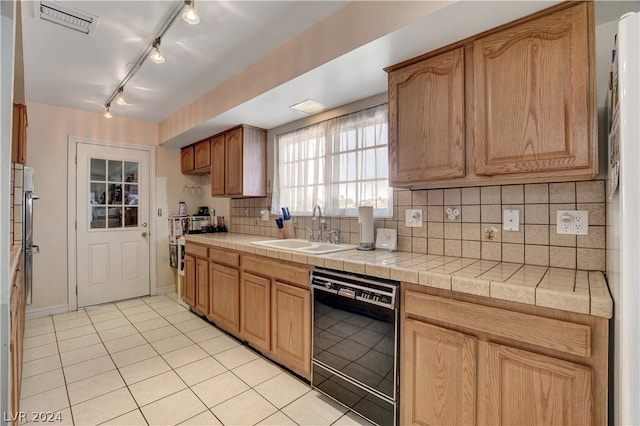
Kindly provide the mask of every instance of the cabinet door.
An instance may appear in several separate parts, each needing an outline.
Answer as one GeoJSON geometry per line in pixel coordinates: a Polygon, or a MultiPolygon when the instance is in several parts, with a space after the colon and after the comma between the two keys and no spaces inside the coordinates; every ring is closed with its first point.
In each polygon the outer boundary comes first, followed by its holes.
{"type": "Polygon", "coordinates": [[[228,331],[236,334],[239,332],[240,292],[240,279],[238,270],[211,262],[209,263],[210,283],[210,294],[209,313],[212,320],[221,327],[228,331]]]}
{"type": "Polygon", "coordinates": [[[196,283],[195,290],[196,294],[195,301],[196,302],[195,306],[198,311],[204,314],[207,314],[209,310],[209,284],[208,275],[209,277],[208,262],[206,259],[196,258],[196,283]]]}
{"type": "Polygon", "coordinates": [[[26,105],[13,103],[13,108],[12,149],[11,156],[12,160],[11,161],[15,163],[26,164],[26,144],[27,135],[26,129],[28,124],[27,115],[27,109],[26,105]]]}
{"type": "Polygon", "coordinates": [[[225,136],[222,135],[215,138],[211,139],[211,196],[221,196],[225,194],[225,136]]]}
{"type": "Polygon", "coordinates": [[[476,358],[477,342],[474,337],[406,318],[402,334],[401,358],[401,390],[402,400],[400,425],[475,425],[476,401],[476,358]]]}
{"type": "Polygon", "coordinates": [[[546,171],[548,175],[589,174],[594,176],[597,169],[595,142],[596,133],[593,127],[591,89],[587,12],[587,5],[583,3],[559,12],[489,35],[474,42],[474,104],[476,109],[474,157],[476,175],[493,175],[534,173],[538,176],[546,171]]]}
{"type": "Polygon", "coordinates": [[[389,73],[389,160],[392,185],[404,186],[436,179],[463,177],[465,173],[464,54],[463,48],[459,48],[389,73]]]}
{"type": "Polygon", "coordinates": [[[240,306],[241,318],[241,336],[252,345],[261,350],[268,352],[270,349],[271,335],[271,313],[270,309],[271,299],[271,280],[266,278],[247,273],[243,273],[241,283],[241,302],[240,306]]]}
{"type": "Polygon", "coordinates": [[[484,376],[486,383],[479,383],[480,392],[478,398],[480,402],[479,424],[494,424],[513,425],[517,424],[538,425],[558,424],[573,425],[587,425],[594,424],[593,409],[593,372],[591,368],[545,356],[504,346],[483,342],[480,350],[484,353],[484,376]]]}
{"type": "Polygon", "coordinates": [[[210,148],[210,141],[206,140],[195,145],[195,152],[194,167],[196,170],[203,169],[208,169],[210,166],[211,157],[210,148]]]}
{"type": "Polygon", "coordinates": [[[296,287],[275,280],[272,291],[272,352],[275,359],[305,377],[309,378],[311,370],[311,304],[310,290],[296,287]]]}
{"type": "Polygon", "coordinates": [[[243,194],[243,170],[244,166],[243,161],[243,128],[238,128],[225,134],[225,153],[226,157],[225,172],[225,191],[226,195],[239,195],[243,194]]]}
{"type": "Polygon", "coordinates": [[[181,173],[185,173],[189,172],[193,170],[195,165],[195,150],[194,146],[189,146],[181,150],[181,173]]]}
{"type": "Polygon", "coordinates": [[[195,259],[192,255],[185,254],[184,260],[185,264],[184,268],[183,295],[183,299],[185,303],[192,307],[196,307],[196,264],[195,259]]]}

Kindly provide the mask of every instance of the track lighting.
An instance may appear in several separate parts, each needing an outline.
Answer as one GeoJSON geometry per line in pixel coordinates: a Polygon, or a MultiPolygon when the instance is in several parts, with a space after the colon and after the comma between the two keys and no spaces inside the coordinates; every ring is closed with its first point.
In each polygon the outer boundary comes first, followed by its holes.
{"type": "Polygon", "coordinates": [[[126,101],[124,97],[124,87],[134,75],[138,72],[145,60],[149,59],[156,63],[164,63],[165,59],[160,50],[161,39],[166,33],[178,17],[182,15],[183,20],[189,24],[194,25],[199,23],[200,19],[195,10],[195,0],[180,0],[175,2],[174,7],[170,15],[164,20],[156,33],[151,45],[147,44],[145,48],[129,71],[109,97],[104,104],[105,107],[104,118],[112,118],[110,110],[110,104],[114,101],[119,105],[127,105],[126,101]]]}
{"type": "Polygon", "coordinates": [[[184,4],[188,6],[182,14],[182,19],[187,23],[191,25],[199,24],[200,20],[195,10],[194,0],[185,0],[184,4]]]}
{"type": "Polygon", "coordinates": [[[153,48],[149,56],[152,61],[156,63],[160,64],[165,62],[165,59],[160,50],[160,37],[156,38],[156,39],[153,44],[153,48]]]}
{"type": "Polygon", "coordinates": [[[124,106],[125,105],[127,105],[127,103],[123,92],[125,88],[121,87],[118,89],[118,93],[115,99],[116,104],[124,106]]]}

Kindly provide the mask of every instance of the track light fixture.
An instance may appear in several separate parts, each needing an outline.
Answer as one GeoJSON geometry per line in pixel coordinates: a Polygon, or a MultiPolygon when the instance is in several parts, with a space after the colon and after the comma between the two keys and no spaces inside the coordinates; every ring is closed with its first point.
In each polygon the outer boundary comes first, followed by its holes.
{"type": "Polygon", "coordinates": [[[160,50],[161,39],[176,20],[178,16],[182,15],[184,21],[190,24],[194,25],[201,22],[195,10],[195,0],[180,0],[175,3],[174,8],[171,13],[165,20],[156,34],[153,43],[147,46],[133,66],[129,70],[127,74],[104,104],[105,107],[104,118],[112,118],[110,107],[111,103],[115,100],[116,104],[123,105],[127,104],[124,98],[124,87],[140,68],[147,58],[157,63],[163,63],[165,59],[160,50]]]}
{"type": "Polygon", "coordinates": [[[124,94],[124,87],[120,87],[118,90],[118,93],[115,99],[116,104],[123,106],[128,104],[127,103],[124,94]]]}
{"type": "Polygon", "coordinates": [[[191,25],[199,24],[200,19],[195,10],[195,0],[185,0],[184,2],[187,7],[185,11],[182,14],[182,19],[187,23],[191,25]]]}
{"type": "Polygon", "coordinates": [[[161,40],[159,36],[154,42],[153,44],[153,48],[151,52],[149,58],[154,62],[160,64],[165,62],[165,59],[160,50],[160,44],[161,40]]]}

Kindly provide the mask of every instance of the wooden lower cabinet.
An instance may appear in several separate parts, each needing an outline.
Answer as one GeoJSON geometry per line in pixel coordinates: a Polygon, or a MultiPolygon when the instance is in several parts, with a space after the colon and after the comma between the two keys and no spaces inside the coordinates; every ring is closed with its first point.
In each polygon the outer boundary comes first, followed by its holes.
{"type": "MultiPolygon", "coordinates": [[[[23,347],[25,323],[25,299],[23,275],[23,263],[22,254],[17,268],[13,276],[10,293],[10,344],[9,348],[11,363],[11,396],[9,402],[9,409],[13,416],[16,416],[20,409],[21,390],[23,366],[23,347]]],[[[18,425],[17,418],[11,420],[11,425],[18,425]]]]}
{"type": "Polygon", "coordinates": [[[310,377],[311,371],[311,290],[290,285],[276,280],[273,285],[271,305],[272,313],[272,354],[275,359],[305,377],[310,377]]]}
{"type": "Polygon", "coordinates": [[[477,339],[467,335],[407,318],[402,336],[401,365],[401,395],[404,402],[400,424],[406,425],[475,425],[476,403],[476,385],[477,339]]]}
{"type": "Polygon", "coordinates": [[[401,424],[428,425],[518,425],[546,425],[550,424],[579,425],[606,424],[607,414],[608,324],[606,319],[487,299],[464,295],[458,300],[445,296],[446,292],[423,290],[416,286],[403,284],[401,347],[401,424]]]}
{"type": "Polygon", "coordinates": [[[209,292],[210,292],[208,317],[213,321],[224,329],[238,335],[240,328],[240,270],[211,262],[209,264],[209,292]]]}
{"type": "Polygon", "coordinates": [[[484,355],[484,364],[479,367],[485,369],[486,385],[480,386],[483,399],[480,404],[479,424],[503,424],[508,425],[525,424],[594,425],[593,406],[593,370],[588,367],[546,356],[505,346],[485,342],[481,342],[481,350],[484,355]]]}
{"type": "Polygon", "coordinates": [[[261,351],[268,352],[271,348],[271,280],[267,278],[248,273],[243,273],[241,281],[241,292],[240,311],[241,315],[240,328],[240,334],[242,338],[261,351]]]}
{"type": "Polygon", "coordinates": [[[184,263],[185,261],[184,272],[183,297],[183,301],[193,308],[195,308],[196,304],[196,260],[194,256],[185,253],[184,263]]]}
{"type": "Polygon", "coordinates": [[[208,268],[209,264],[207,259],[196,258],[196,283],[195,287],[196,289],[195,308],[201,313],[206,314],[209,310],[209,272],[208,268]]]}

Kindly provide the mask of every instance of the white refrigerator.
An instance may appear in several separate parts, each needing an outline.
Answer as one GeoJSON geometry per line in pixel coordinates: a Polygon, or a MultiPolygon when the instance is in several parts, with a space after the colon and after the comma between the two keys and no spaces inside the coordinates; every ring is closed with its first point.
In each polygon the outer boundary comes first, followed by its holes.
{"type": "Polygon", "coordinates": [[[613,382],[609,396],[613,403],[614,423],[621,425],[640,425],[640,228],[640,13],[630,13],[620,18],[612,65],[608,103],[609,129],[609,148],[607,225],[607,276],[614,301],[613,350],[610,362],[613,367],[613,382]]]}

